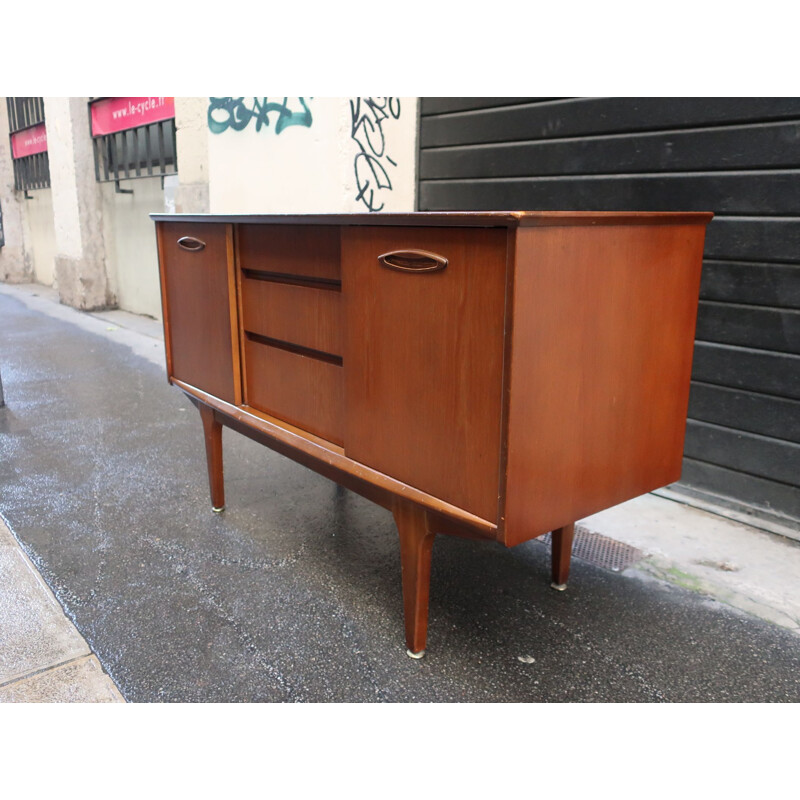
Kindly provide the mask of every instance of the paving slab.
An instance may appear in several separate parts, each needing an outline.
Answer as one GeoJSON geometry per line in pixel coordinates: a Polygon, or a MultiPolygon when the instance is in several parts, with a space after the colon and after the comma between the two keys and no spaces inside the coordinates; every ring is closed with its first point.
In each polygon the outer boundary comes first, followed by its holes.
{"type": "Polygon", "coordinates": [[[646,557],[633,566],[652,575],[714,597],[718,600],[794,631],[800,633],[800,541],[758,529],[679,502],[654,495],[645,495],[582,520],[577,527],[623,542],[642,550],[646,557]]]}
{"type": "Polygon", "coordinates": [[[0,519],[0,686],[28,674],[90,653],[89,648],[48,588],[27,560],[0,519]]]}
{"type": "Polygon", "coordinates": [[[0,686],[0,703],[114,703],[125,702],[117,688],[103,671],[99,661],[95,656],[87,656],[53,668],[48,669],[6,685],[0,686]]]}

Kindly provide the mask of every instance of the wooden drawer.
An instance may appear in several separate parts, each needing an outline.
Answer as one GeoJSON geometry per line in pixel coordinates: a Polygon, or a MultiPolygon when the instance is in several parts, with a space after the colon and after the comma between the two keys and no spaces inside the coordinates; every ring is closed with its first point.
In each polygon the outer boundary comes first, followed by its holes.
{"type": "Polygon", "coordinates": [[[237,244],[240,269],[278,275],[293,276],[325,282],[339,282],[341,277],[340,258],[340,229],[336,226],[305,226],[301,227],[290,225],[243,225],[237,226],[237,244]]]}
{"type": "Polygon", "coordinates": [[[230,226],[210,223],[158,222],[157,230],[164,322],[169,375],[195,387],[232,403],[239,402],[239,354],[236,330],[238,326],[233,285],[232,236],[230,226]]]}
{"type": "Polygon", "coordinates": [[[343,445],[343,370],[341,364],[312,357],[255,341],[245,335],[244,344],[245,370],[245,399],[247,404],[255,409],[276,417],[339,445],[343,445]]]}
{"type": "Polygon", "coordinates": [[[341,356],[342,344],[341,292],[336,289],[314,288],[263,280],[243,278],[241,289],[243,327],[244,331],[321,352],[341,356]]]}

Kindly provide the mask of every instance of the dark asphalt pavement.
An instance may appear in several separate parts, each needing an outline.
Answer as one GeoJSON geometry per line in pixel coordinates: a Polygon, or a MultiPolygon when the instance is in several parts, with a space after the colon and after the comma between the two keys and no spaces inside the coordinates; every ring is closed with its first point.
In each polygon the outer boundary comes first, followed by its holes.
{"type": "Polygon", "coordinates": [[[439,537],[434,547],[427,657],[417,662],[405,656],[398,543],[390,513],[227,429],[224,433],[227,510],[219,516],[210,511],[201,427],[197,411],[158,368],[120,344],[32,310],[14,298],[0,295],[0,365],[7,406],[0,409],[0,512],[128,701],[242,702],[564,702],[800,701],[800,637],[690,592],[634,573],[613,573],[576,560],[566,593],[549,589],[549,551],[536,541],[509,551],[498,545],[439,537]]]}

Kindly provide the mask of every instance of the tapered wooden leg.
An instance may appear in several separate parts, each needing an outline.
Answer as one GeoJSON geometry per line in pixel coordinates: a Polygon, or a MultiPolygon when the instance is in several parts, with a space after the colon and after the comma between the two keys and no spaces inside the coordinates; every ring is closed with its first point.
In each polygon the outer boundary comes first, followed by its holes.
{"type": "Polygon", "coordinates": [[[566,589],[570,568],[571,554],[574,535],[574,524],[570,524],[553,531],[551,535],[552,549],[552,588],[561,591],[566,589]]]}
{"type": "Polygon", "coordinates": [[[222,449],[222,425],[215,419],[213,409],[201,403],[198,406],[204,430],[208,475],[212,506],[213,512],[222,512],[225,506],[222,449]]]}
{"type": "Polygon", "coordinates": [[[394,518],[398,529],[400,542],[406,639],[408,655],[418,659],[424,655],[426,642],[428,614],[430,574],[432,547],[435,535],[431,529],[429,516],[425,511],[410,503],[398,502],[393,509],[394,518]]]}

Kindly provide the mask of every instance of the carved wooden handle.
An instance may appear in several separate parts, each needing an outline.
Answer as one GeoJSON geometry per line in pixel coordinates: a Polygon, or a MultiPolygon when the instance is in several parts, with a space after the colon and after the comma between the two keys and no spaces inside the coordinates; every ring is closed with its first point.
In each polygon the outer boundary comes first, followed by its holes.
{"type": "Polygon", "coordinates": [[[185,250],[193,252],[204,250],[206,243],[194,237],[186,236],[177,240],[178,246],[185,250]]]}
{"type": "Polygon", "coordinates": [[[448,259],[435,253],[419,250],[399,250],[379,255],[378,260],[381,265],[388,268],[405,272],[425,273],[443,270],[448,264],[448,259]]]}

